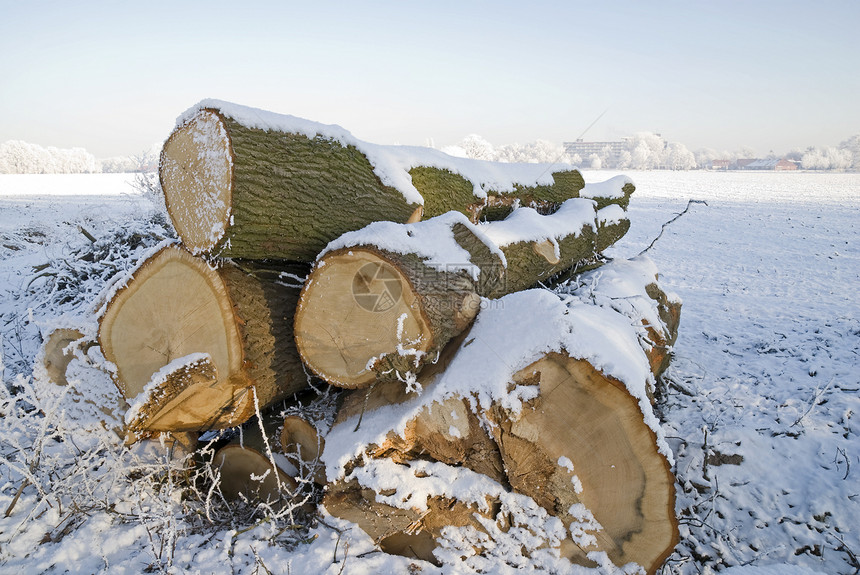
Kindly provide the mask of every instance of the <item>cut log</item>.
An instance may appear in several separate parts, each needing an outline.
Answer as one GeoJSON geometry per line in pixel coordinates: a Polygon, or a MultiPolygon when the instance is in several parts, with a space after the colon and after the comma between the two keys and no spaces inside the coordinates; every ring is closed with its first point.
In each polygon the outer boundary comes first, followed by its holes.
{"type": "Polygon", "coordinates": [[[309,472],[315,483],[319,485],[326,485],[325,472],[320,461],[320,456],[325,446],[325,440],[314,425],[306,419],[297,415],[288,415],[284,420],[280,436],[280,442],[281,450],[284,454],[293,455],[298,458],[309,472]]]}
{"type": "Polygon", "coordinates": [[[553,215],[541,215],[532,208],[520,208],[504,220],[475,227],[453,212],[416,224],[374,224],[334,241],[318,260],[301,295],[296,314],[295,334],[299,351],[308,368],[333,385],[348,388],[362,388],[384,379],[408,380],[436,358],[443,347],[469,325],[480,307],[481,297],[493,298],[523,289],[579,264],[595,262],[597,246],[608,233],[616,240],[630,226],[622,209],[614,204],[596,213],[594,200],[577,198],[566,201],[553,215]]]}
{"type": "Polygon", "coordinates": [[[226,500],[233,501],[244,498],[250,501],[275,502],[285,497],[290,498],[297,493],[298,482],[290,475],[295,472],[282,457],[276,456],[278,445],[274,441],[279,435],[279,426],[273,418],[265,417],[262,431],[257,419],[252,420],[242,431],[241,435],[217,451],[212,463],[220,472],[220,489],[226,500]]]}
{"type": "Polygon", "coordinates": [[[67,415],[74,417],[72,410],[82,409],[81,418],[92,422],[93,415],[100,421],[102,426],[113,431],[120,437],[125,437],[125,430],[122,421],[122,415],[128,407],[114,389],[103,387],[92,383],[82,370],[95,369],[90,362],[92,358],[88,354],[92,348],[98,348],[97,343],[78,329],[70,328],[59,328],[52,331],[45,340],[43,347],[35,362],[45,370],[40,374],[38,368],[34,370],[35,379],[42,381],[46,380],[56,386],[69,386],[69,377],[73,376],[71,389],[61,391],[40,385],[35,388],[38,395],[46,394],[44,399],[50,396],[56,399],[58,392],[63,396],[63,404],[57,408],[67,411],[67,415]],[[72,366],[73,361],[78,365],[72,366]]]}
{"type": "Polygon", "coordinates": [[[475,194],[475,183],[463,176],[446,169],[440,169],[435,167],[419,166],[408,170],[412,183],[424,198],[424,217],[428,218],[437,216],[452,210],[461,212],[474,223],[485,221],[494,221],[503,219],[513,211],[515,205],[531,207],[544,214],[552,213],[566,200],[577,197],[585,185],[582,177],[578,170],[558,171],[552,172],[553,184],[530,186],[515,184],[510,191],[504,192],[491,189],[486,190],[486,197],[477,198],[475,194]]]}
{"type": "Polygon", "coordinates": [[[644,423],[640,406],[621,383],[603,375],[587,362],[552,353],[517,373],[516,383],[531,383],[536,379],[541,391],[533,407],[515,415],[497,406],[490,411],[495,439],[500,449],[511,485],[517,492],[528,495],[568,526],[579,518],[582,509],[587,509],[602,528],[593,535],[592,545],[583,545],[571,540],[561,547],[564,555],[579,563],[589,564],[586,553],[597,550],[605,552],[617,566],[636,561],[652,574],[672,551],[678,540],[678,526],[674,511],[674,480],[667,459],[657,452],[655,433],[644,423]]]}
{"type": "Polygon", "coordinates": [[[307,366],[331,384],[346,388],[367,387],[379,378],[402,379],[417,372],[425,363],[435,361],[445,344],[468,327],[478,311],[480,303],[477,286],[498,286],[502,276],[502,263],[498,253],[477,234],[464,216],[453,212],[427,221],[409,225],[376,225],[343,237],[345,244],[341,249],[335,244],[320,258],[304,287],[296,313],[295,331],[297,347],[307,366]],[[392,240],[408,247],[400,252],[381,248],[363,240],[365,230],[372,236],[378,227],[392,240]]]}
{"type": "Polygon", "coordinates": [[[307,379],[295,348],[292,332],[292,320],[299,289],[284,286],[277,268],[224,262],[218,269],[178,247],[170,246],[161,250],[141,265],[109,302],[100,320],[99,339],[105,357],[117,367],[113,375],[121,392],[132,407],[127,421],[132,432],[177,431],[198,431],[235,426],[247,420],[254,412],[255,400],[261,409],[307,386],[307,379]]]}
{"type": "Polygon", "coordinates": [[[376,146],[359,141],[340,128],[217,101],[208,101],[186,112],[162,149],[159,174],[169,215],[180,238],[193,254],[205,253],[232,258],[311,261],[328,243],[346,232],[361,228],[374,221],[413,222],[454,210],[468,215],[473,222],[504,217],[514,204],[531,205],[548,214],[569,198],[576,197],[585,184],[579,172],[571,167],[549,171],[552,166],[500,164],[453,158],[435,150],[376,146]],[[530,173],[533,185],[517,181],[522,172],[530,173]],[[470,174],[470,178],[459,175],[457,169],[470,174]]]}
{"type": "Polygon", "coordinates": [[[249,127],[217,109],[203,109],[177,128],[163,146],[159,173],[168,211],[179,236],[192,253],[213,253],[222,257],[311,261],[333,238],[377,220],[407,221],[420,218],[421,204],[406,199],[400,191],[382,184],[366,157],[354,147],[320,136],[314,137],[263,127],[249,127]]]}
{"type": "MultiPolygon", "coordinates": [[[[497,401],[486,411],[472,413],[469,402],[455,396],[418,408],[406,424],[395,420],[383,440],[368,447],[364,456],[391,470],[412,470],[420,458],[478,472],[502,488],[506,486],[530,498],[563,524],[566,535],[558,550],[573,562],[594,567],[587,554],[593,551],[605,552],[616,565],[636,562],[653,574],[678,542],[678,526],[674,513],[674,479],[666,458],[658,452],[654,432],[644,423],[640,406],[621,383],[603,375],[587,362],[563,354],[551,353],[517,373],[511,386],[538,386],[535,398],[516,415],[497,401]],[[492,437],[486,435],[485,427],[492,430],[492,437]]],[[[388,552],[432,560],[443,525],[482,528],[479,522],[467,516],[477,509],[441,491],[427,501],[411,501],[409,505],[391,505],[392,493],[368,488],[383,483],[378,471],[357,471],[365,464],[358,460],[347,479],[330,483],[323,503],[331,514],[356,522],[377,541],[390,541],[388,552]]],[[[403,392],[390,384],[380,383],[368,393],[353,391],[339,413],[337,426],[352,427],[363,411],[368,420],[379,421],[380,416],[398,412],[397,403],[423,401],[419,398],[404,398],[403,392]]],[[[491,503],[499,493],[490,490],[486,495],[491,503]]],[[[426,382],[425,393],[432,392],[432,382],[426,382]]]]}
{"type": "MultiPolygon", "coordinates": [[[[333,508],[380,536],[407,535],[434,552],[428,537],[440,545],[439,536],[421,524],[427,516],[434,525],[446,521],[429,507],[434,497],[457,499],[468,506],[476,503],[475,490],[448,489],[445,484],[469,470],[469,484],[480,482],[493,512],[482,516],[494,520],[496,527],[478,518],[472,526],[492,538],[513,536],[495,511],[511,505],[525,509],[530,501],[547,515],[546,523],[559,522],[552,546],[571,561],[593,567],[589,552],[605,552],[616,566],[635,561],[653,574],[678,541],[678,527],[674,512],[674,482],[669,461],[670,454],[648,400],[649,364],[640,336],[645,330],[637,313],[659,305],[649,297],[637,298],[631,315],[574,297],[562,299],[544,289],[510,294],[484,312],[454,352],[448,347],[439,362],[418,375],[420,395],[383,381],[366,390],[353,391],[344,402],[329,436],[324,454],[333,508]],[[381,532],[387,512],[395,513],[410,528],[381,532]],[[426,491],[415,479],[428,477],[426,491]],[[515,326],[523,327],[517,338],[510,336],[515,326]],[[568,354],[570,348],[589,361],[568,354]],[[499,463],[485,456],[491,450],[499,463]],[[389,480],[390,473],[407,475],[389,480]]],[[[639,291],[650,267],[644,261],[607,273],[606,282],[625,281],[617,290],[639,291]]],[[[481,546],[476,538],[475,553],[492,552],[492,540],[481,546]]]]}

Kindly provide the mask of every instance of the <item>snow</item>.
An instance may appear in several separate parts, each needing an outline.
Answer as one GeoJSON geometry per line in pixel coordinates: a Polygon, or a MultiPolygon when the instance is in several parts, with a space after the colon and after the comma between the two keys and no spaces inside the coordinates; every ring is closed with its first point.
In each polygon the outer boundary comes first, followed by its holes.
{"type": "Polygon", "coordinates": [[[362,141],[340,126],[321,123],[214,99],[205,99],[190,108],[177,118],[177,126],[187,123],[198,111],[205,109],[215,109],[246,127],[300,134],[312,139],[318,137],[338,142],[343,146],[353,146],[365,154],[383,184],[391,186],[400,191],[409,203],[424,204],[423,198],[412,183],[409,169],[422,166],[443,169],[462,176],[473,183],[475,197],[484,198],[489,190],[501,193],[514,191],[516,185],[529,186],[553,184],[552,172],[571,170],[575,168],[568,164],[526,163],[500,163],[454,157],[434,149],[408,146],[385,146],[362,141]]]}
{"type": "Polygon", "coordinates": [[[585,186],[580,192],[580,197],[585,198],[596,198],[619,199],[624,197],[623,187],[628,184],[635,184],[631,177],[623,175],[618,175],[601,182],[586,182],[585,186]]]}
{"type": "Polygon", "coordinates": [[[466,270],[476,281],[480,274],[480,268],[471,262],[470,254],[456,242],[452,231],[454,226],[458,224],[465,226],[494,253],[504,261],[504,256],[492,242],[486,238],[479,227],[471,223],[466,216],[458,212],[449,212],[438,217],[411,224],[403,224],[385,221],[375,222],[359,230],[347,233],[329,243],[319,255],[318,260],[331,251],[365,245],[373,246],[393,253],[404,254],[413,254],[421,258],[428,267],[442,271],[466,270]]]}
{"type": "MultiPolygon", "coordinates": [[[[661,286],[684,301],[674,360],[666,374],[658,424],[674,455],[681,542],[666,562],[666,574],[797,575],[854,573],[860,544],[860,459],[858,453],[860,314],[854,289],[860,284],[860,174],[792,173],[629,172],[637,187],[627,212],[632,228],[607,254],[617,259],[562,295],[525,293],[511,299],[511,311],[523,322],[515,335],[538,338],[528,351],[539,354],[566,325],[592,335],[606,318],[648,314],[635,278],[659,271],[661,286]],[[689,199],[706,200],[668,227],[646,257],[629,262],[659,234],[662,224],[686,208],[689,199]],[[589,316],[583,298],[603,302],[589,316]],[[555,325],[556,311],[575,314],[555,325]]],[[[352,524],[329,516],[289,543],[264,523],[216,527],[187,518],[169,494],[122,480],[116,469],[135,468],[118,440],[98,423],[98,410],[85,402],[70,406],[71,390],[62,394],[32,377],[42,336],[53,326],[93,322],[92,309],[109,277],[96,274],[108,261],[123,274],[170,233],[151,221],[153,203],[120,179],[106,184],[105,175],[60,176],[0,176],[0,388],[0,511],[9,508],[36,451],[41,461],[9,514],[0,514],[0,570],[5,572],[92,573],[188,572],[280,573],[335,574],[405,573],[420,568],[422,573],[595,573],[537,551],[525,559],[522,547],[559,536],[553,521],[534,510],[521,524],[546,527],[540,538],[527,529],[481,556],[460,557],[476,542],[489,542],[483,531],[448,530],[441,567],[380,553],[371,540],[352,524]],[[105,242],[120,228],[126,231],[97,266],[78,278],[70,274],[89,242],[77,229],[78,224],[105,242]],[[33,269],[47,263],[82,295],[66,302],[64,284],[33,269]],[[123,247],[142,229],[165,236],[133,248],[123,247]],[[5,391],[12,386],[44,411],[39,417],[5,391]],[[63,420],[75,442],[53,439],[63,420]],[[74,514],[71,502],[86,503],[85,513],[74,514]],[[50,484],[55,490],[51,498],[39,491],[50,484]],[[39,385],[39,394],[28,395],[28,384],[39,385]]],[[[69,382],[101,403],[111,385],[95,348],[70,363],[69,382]]],[[[505,343],[512,335],[486,333],[468,348],[505,343]]],[[[635,362],[607,367],[622,375],[642,369],[635,362]]],[[[495,315],[488,302],[479,316],[487,327],[495,315]]],[[[527,502],[507,503],[505,509],[525,513],[527,502]]],[[[585,173],[586,180],[605,181],[611,173],[585,173]]],[[[486,369],[509,372],[499,357],[486,369]]],[[[511,405],[528,397],[510,397],[511,405]]]]}
{"type": "Polygon", "coordinates": [[[516,209],[505,219],[484,224],[480,227],[490,240],[502,248],[514,243],[528,241],[540,242],[547,240],[554,242],[568,236],[578,236],[584,227],[589,226],[596,229],[595,212],[595,204],[591,199],[573,198],[564,202],[555,213],[548,215],[541,215],[534,208],[523,207],[516,209]]]}

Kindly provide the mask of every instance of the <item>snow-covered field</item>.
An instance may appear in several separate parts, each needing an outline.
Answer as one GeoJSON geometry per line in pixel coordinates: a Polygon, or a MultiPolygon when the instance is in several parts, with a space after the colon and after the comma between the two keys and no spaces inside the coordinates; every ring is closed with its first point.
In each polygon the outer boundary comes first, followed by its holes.
{"type": "MultiPolygon", "coordinates": [[[[661,233],[661,226],[689,206],[689,211],[670,225],[648,252],[662,273],[662,284],[684,300],[674,363],[665,376],[660,416],[675,457],[681,541],[662,572],[692,574],[745,565],[728,573],[858,573],[860,548],[860,310],[855,291],[860,281],[860,174],[663,172],[626,172],[638,186],[630,205],[631,231],[607,254],[620,259],[635,256],[661,233]]],[[[465,565],[432,565],[384,555],[356,528],[330,517],[295,536],[266,523],[212,522],[186,514],[175,486],[141,463],[147,456],[122,450],[115,436],[95,425],[92,404],[39,394],[40,373],[33,373],[42,335],[59,324],[94,330],[92,311],[105,284],[172,233],[150,197],[137,191],[127,175],[73,175],[65,176],[0,176],[0,327],[2,390],[14,388],[18,395],[0,397],[0,572],[39,573],[351,573],[469,573],[465,565]],[[34,402],[47,416],[33,413],[34,402]],[[73,440],[57,437],[72,430],[73,440]]],[[[95,347],[69,369],[81,397],[103,403],[115,396],[95,347]]],[[[614,174],[591,171],[585,180],[602,182],[614,174]]],[[[514,573],[515,568],[501,563],[491,573],[514,573]]]]}

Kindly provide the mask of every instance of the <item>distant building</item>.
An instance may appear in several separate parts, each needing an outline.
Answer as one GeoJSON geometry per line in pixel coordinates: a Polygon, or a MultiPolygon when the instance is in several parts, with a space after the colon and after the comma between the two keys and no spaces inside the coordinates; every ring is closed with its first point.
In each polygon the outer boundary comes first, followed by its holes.
{"type": "Polygon", "coordinates": [[[603,157],[617,157],[629,147],[630,138],[625,138],[620,141],[589,142],[578,139],[573,142],[564,142],[565,151],[570,155],[577,154],[584,159],[588,158],[593,154],[603,157]]]}
{"type": "Polygon", "coordinates": [[[711,162],[711,168],[717,170],[729,170],[732,166],[732,161],[727,159],[716,159],[711,162]]]}
{"type": "Polygon", "coordinates": [[[744,165],[742,169],[751,170],[763,170],[782,171],[797,170],[797,163],[784,159],[757,159],[744,165]]]}

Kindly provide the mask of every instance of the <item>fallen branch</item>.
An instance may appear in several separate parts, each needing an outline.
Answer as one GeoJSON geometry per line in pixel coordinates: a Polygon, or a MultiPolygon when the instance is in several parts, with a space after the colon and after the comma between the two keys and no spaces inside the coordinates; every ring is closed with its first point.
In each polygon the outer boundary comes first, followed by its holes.
{"type": "Polygon", "coordinates": [[[692,199],[688,201],[687,207],[673,218],[662,225],[661,230],[657,237],[656,236],[649,245],[638,254],[639,257],[644,254],[652,248],[656,242],[663,234],[666,228],[672,223],[688,212],[692,204],[697,203],[708,205],[706,201],[702,200],[694,200],[692,199]]]}

